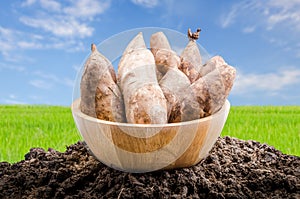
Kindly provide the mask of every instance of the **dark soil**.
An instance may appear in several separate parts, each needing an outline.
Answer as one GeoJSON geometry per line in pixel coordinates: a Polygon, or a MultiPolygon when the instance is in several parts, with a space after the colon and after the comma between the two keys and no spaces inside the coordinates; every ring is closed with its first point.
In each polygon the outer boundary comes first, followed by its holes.
{"type": "Polygon", "coordinates": [[[243,141],[229,137],[225,137],[218,140],[207,158],[195,166],[188,168],[139,174],[126,173],[112,169],[97,161],[90,155],[82,142],[69,146],[65,152],[61,153],[51,149],[45,151],[40,148],[33,148],[25,156],[25,160],[14,164],[0,162],[0,198],[119,198],[300,198],[300,157],[281,154],[283,153],[270,146],[253,141],[243,141]]]}

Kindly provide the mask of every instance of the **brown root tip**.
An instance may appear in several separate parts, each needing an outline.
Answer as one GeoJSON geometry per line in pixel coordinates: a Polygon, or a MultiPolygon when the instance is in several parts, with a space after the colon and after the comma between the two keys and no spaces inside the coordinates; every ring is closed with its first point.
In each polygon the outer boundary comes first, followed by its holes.
{"type": "Polygon", "coordinates": [[[192,37],[192,33],[190,28],[189,27],[187,34],[188,34],[188,38],[191,38],[192,37]]]}
{"type": "Polygon", "coordinates": [[[95,44],[91,44],[91,50],[93,53],[96,49],[97,51],[97,48],[95,44]]]}

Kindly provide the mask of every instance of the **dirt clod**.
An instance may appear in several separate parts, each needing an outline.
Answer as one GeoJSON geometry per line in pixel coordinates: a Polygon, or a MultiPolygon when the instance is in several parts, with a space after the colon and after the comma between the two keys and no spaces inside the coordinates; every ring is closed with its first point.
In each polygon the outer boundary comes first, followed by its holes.
{"type": "Polygon", "coordinates": [[[253,141],[243,141],[233,138],[226,137],[218,139],[209,156],[198,164],[192,167],[174,170],[160,171],[141,174],[135,174],[118,171],[108,167],[98,161],[90,154],[82,141],[68,147],[63,154],[52,149],[45,150],[40,148],[33,148],[25,156],[25,160],[12,164],[5,162],[0,162],[0,198],[300,198],[300,157],[285,154],[268,145],[253,141]]]}

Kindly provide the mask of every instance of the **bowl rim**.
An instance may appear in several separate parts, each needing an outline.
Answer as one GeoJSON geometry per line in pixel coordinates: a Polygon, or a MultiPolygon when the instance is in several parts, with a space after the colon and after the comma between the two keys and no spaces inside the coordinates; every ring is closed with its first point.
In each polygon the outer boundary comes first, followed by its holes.
{"type": "Polygon", "coordinates": [[[81,99],[79,98],[75,100],[74,100],[72,104],[71,105],[71,111],[74,118],[74,114],[89,121],[112,126],[116,126],[133,127],[139,127],[143,128],[147,127],[147,128],[151,127],[155,128],[172,127],[189,125],[207,121],[207,120],[211,120],[215,117],[217,117],[226,111],[226,109],[230,110],[230,103],[228,99],[225,101],[221,109],[216,112],[215,114],[202,118],[194,120],[181,122],[174,123],[158,124],[140,124],[124,123],[108,121],[99,119],[88,115],[82,112],[79,108],[80,101],[81,99]]]}

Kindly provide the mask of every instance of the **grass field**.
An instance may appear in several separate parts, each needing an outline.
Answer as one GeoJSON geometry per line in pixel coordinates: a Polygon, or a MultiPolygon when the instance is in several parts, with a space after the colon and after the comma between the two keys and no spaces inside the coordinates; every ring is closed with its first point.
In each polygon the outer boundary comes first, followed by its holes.
{"type": "Polygon", "coordinates": [[[246,140],[254,140],[271,145],[285,153],[300,156],[300,106],[235,106],[231,108],[230,113],[223,130],[222,135],[227,135],[241,139],[246,140]]]}
{"type": "MultiPolygon", "coordinates": [[[[65,151],[66,146],[74,143],[81,139],[74,123],[70,108],[57,106],[33,106],[11,105],[0,105],[0,161],[16,162],[24,159],[24,155],[33,147],[41,147],[45,149],[53,148],[59,151],[65,151]]],[[[231,108],[229,116],[222,133],[222,136],[227,135],[245,140],[254,140],[271,145],[287,154],[291,154],[300,156],[300,106],[278,106],[274,107],[270,106],[237,106],[231,108]]]]}

